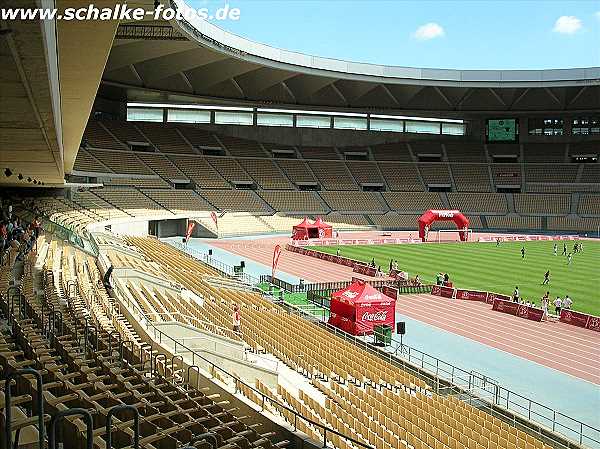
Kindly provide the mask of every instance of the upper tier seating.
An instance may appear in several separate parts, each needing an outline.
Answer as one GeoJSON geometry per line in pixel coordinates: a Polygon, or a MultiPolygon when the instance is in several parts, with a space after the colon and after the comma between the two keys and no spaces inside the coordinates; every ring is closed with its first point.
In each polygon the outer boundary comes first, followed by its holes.
{"type": "Polygon", "coordinates": [[[508,211],[505,195],[496,193],[448,193],[447,195],[450,206],[453,209],[457,209],[463,212],[476,212],[481,213],[485,212],[506,214],[508,211]]]}
{"type": "Polygon", "coordinates": [[[255,141],[222,135],[219,135],[218,138],[222,144],[229,152],[232,156],[243,157],[266,157],[267,153],[264,151],[259,143],[255,141]]]}
{"type": "Polygon", "coordinates": [[[214,135],[214,134],[210,132],[191,125],[182,125],[178,124],[177,127],[178,129],[184,137],[194,148],[199,149],[202,147],[222,149],[221,145],[214,135]]]}
{"type": "Polygon", "coordinates": [[[381,227],[385,229],[418,229],[418,225],[417,221],[420,215],[400,215],[394,212],[389,212],[385,214],[373,215],[369,215],[369,217],[374,224],[381,227]]]}
{"type": "Polygon", "coordinates": [[[139,129],[158,150],[165,153],[195,154],[195,152],[191,146],[185,141],[174,125],[151,123],[143,123],[141,122],[136,125],[139,129]]]}
{"type": "Polygon", "coordinates": [[[387,143],[385,144],[371,145],[371,151],[375,160],[382,161],[404,161],[408,162],[412,160],[410,152],[406,144],[404,143],[387,143]]]}
{"type": "Polygon", "coordinates": [[[538,165],[526,164],[524,168],[525,178],[526,182],[565,183],[572,183],[576,181],[579,166],[575,164],[548,164],[538,165]]]}
{"type": "Polygon", "coordinates": [[[180,156],[171,155],[169,157],[175,164],[188,178],[194,182],[201,188],[217,188],[226,189],[231,188],[231,184],[226,181],[207,161],[204,157],[180,156]]]}
{"type": "Polygon", "coordinates": [[[350,173],[343,162],[325,161],[321,161],[317,162],[309,162],[310,167],[319,180],[321,185],[327,190],[358,190],[358,187],[354,181],[350,173]]]}
{"type": "Polygon", "coordinates": [[[164,155],[156,153],[136,153],[137,157],[152,169],[152,170],[163,178],[168,180],[171,179],[184,180],[188,178],[164,155]]]}
{"type": "Polygon", "coordinates": [[[434,184],[450,185],[452,184],[448,165],[444,163],[419,163],[418,167],[425,185],[436,185],[434,184]]]}
{"type": "Polygon", "coordinates": [[[240,164],[258,184],[262,189],[293,189],[293,185],[288,181],[282,172],[273,160],[265,159],[237,159],[240,164]]]}
{"type": "Polygon", "coordinates": [[[493,164],[489,167],[491,167],[493,179],[496,186],[501,185],[521,185],[521,167],[519,164],[503,163],[501,164],[493,164]]]}
{"type": "Polygon", "coordinates": [[[80,148],[77,155],[74,166],[75,171],[87,172],[106,173],[110,173],[113,171],[107,167],[103,164],[90,153],[84,149],[80,148]]]}
{"type": "Polygon", "coordinates": [[[298,150],[304,159],[327,159],[331,160],[336,159],[340,159],[339,155],[333,147],[298,147],[298,150]]]}
{"type": "Polygon", "coordinates": [[[301,183],[305,182],[308,183],[317,182],[316,178],[313,175],[307,163],[303,161],[290,159],[277,159],[276,162],[278,166],[282,169],[290,180],[294,183],[301,183]]]}
{"type": "Polygon", "coordinates": [[[379,167],[386,181],[389,188],[394,191],[423,191],[424,187],[422,183],[416,166],[411,163],[402,164],[398,163],[379,163],[379,167]]]}
{"type": "Polygon", "coordinates": [[[418,158],[419,155],[440,155],[440,158],[443,154],[443,150],[439,142],[424,142],[418,141],[416,142],[412,142],[409,144],[412,150],[413,155],[418,158]]]}
{"type": "Polygon", "coordinates": [[[520,159],[520,145],[516,144],[487,144],[487,149],[491,160],[495,154],[496,156],[503,155],[517,156],[518,159],[514,159],[516,160],[520,159]]]}
{"type": "Polygon", "coordinates": [[[487,165],[479,164],[470,164],[464,163],[462,164],[452,164],[451,167],[452,174],[457,191],[472,192],[488,192],[492,191],[490,183],[490,176],[487,165]]]}
{"type": "Polygon", "coordinates": [[[523,214],[568,214],[570,210],[570,195],[558,194],[515,194],[514,196],[515,208],[515,212],[523,214]]]}
{"type": "Polygon", "coordinates": [[[391,209],[404,212],[417,212],[421,213],[430,209],[444,209],[444,206],[438,193],[432,192],[384,192],[383,195],[391,209]]]}
{"type": "Polygon", "coordinates": [[[350,211],[367,212],[380,211],[384,206],[381,202],[379,193],[371,192],[324,192],[319,193],[326,203],[335,211],[350,211]]]}
{"type": "Polygon", "coordinates": [[[102,121],[101,124],[108,130],[121,142],[126,145],[131,142],[138,143],[148,143],[147,139],[140,133],[133,122],[113,121],[102,121]]]}
{"type": "Polygon", "coordinates": [[[104,220],[109,220],[117,218],[127,217],[129,215],[119,209],[116,208],[111,204],[89,191],[73,191],[73,201],[82,207],[88,210],[99,217],[104,220]]]}
{"type": "MultiPolygon", "coordinates": [[[[83,146],[87,146],[100,149],[112,149],[123,150],[127,148],[124,144],[115,139],[104,127],[100,121],[90,120],[87,125],[82,140],[83,146]]],[[[110,126],[111,121],[106,124],[110,126]]]]}
{"type": "Polygon", "coordinates": [[[266,190],[258,193],[274,210],[285,212],[307,212],[322,213],[326,212],[324,206],[319,199],[317,192],[305,191],[270,191],[266,190]]]}
{"type": "Polygon", "coordinates": [[[542,225],[541,217],[525,216],[488,216],[486,218],[489,229],[508,229],[512,230],[525,229],[541,229],[542,225]]]}
{"type": "Polygon", "coordinates": [[[165,208],[177,214],[184,214],[190,211],[208,211],[216,209],[193,191],[185,190],[150,189],[147,189],[142,191],[144,193],[165,208]]]}
{"type": "Polygon", "coordinates": [[[113,172],[121,174],[131,174],[156,175],[153,171],[139,160],[133,152],[127,151],[110,151],[94,150],[90,153],[103,164],[111,169],[113,172]]]}
{"type": "Polygon", "coordinates": [[[199,193],[212,204],[219,209],[225,211],[249,211],[263,213],[267,212],[266,205],[259,200],[257,194],[251,191],[245,190],[216,190],[202,189],[199,193]]]}
{"type": "Polygon", "coordinates": [[[143,216],[154,215],[158,213],[168,214],[168,211],[142,193],[137,190],[129,188],[109,187],[93,190],[94,194],[129,214],[133,216],[143,216]]]}
{"type": "Polygon", "coordinates": [[[525,162],[552,162],[561,163],[565,162],[566,148],[565,144],[557,144],[537,143],[533,144],[523,144],[523,151],[525,162]]]}
{"type": "Polygon", "coordinates": [[[589,217],[570,217],[558,216],[556,217],[548,217],[547,224],[549,230],[583,232],[593,234],[597,233],[598,226],[600,226],[600,217],[593,218],[589,217]]]}
{"type": "Polygon", "coordinates": [[[170,187],[169,183],[160,178],[156,176],[151,178],[125,178],[121,177],[109,178],[102,178],[104,186],[126,186],[142,188],[166,188],[170,187]]]}
{"type": "Polygon", "coordinates": [[[591,183],[600,184],[600,163],[596,163],[594,164],[584,164],[581,180],[582,183],[591,183]]]}
{"type": "Polygon", "coordinates": [[[578,212],[581,215],[600,215],[600,194],[582,194],[579,199],[578,212]]]}
{"type": "Polygon", "coordinates": [[[236,159],[219,157],[207,157],[206,159],[210,165],[211,165],[227,180],[233,183],[237,181],[250,182],[255,182],[244,170],[239,164],[236,159]]]}
{"type": "Polygon", "coordinates": [[[379,171],[376,163],[372,162],[359,162],[347,161],[346,165],[350,171],[357,183],[362,184],[377,183],[384,184],[384,181],[379,171]]]}
{"type": "Polygon", "coordinates": [[[458,161],[463,162],[487,162],[485,151],[484,147],[480,144],[474,143],[446,143],[445,145],[447,157],[450,162],[458,161]]]}

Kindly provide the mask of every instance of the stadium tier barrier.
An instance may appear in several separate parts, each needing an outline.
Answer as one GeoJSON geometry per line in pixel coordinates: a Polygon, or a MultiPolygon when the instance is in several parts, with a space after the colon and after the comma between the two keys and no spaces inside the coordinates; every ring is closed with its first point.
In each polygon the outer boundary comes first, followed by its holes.
{"type": "Polygon", "coordinates": [[[453,299],[470,300],[484,302],[492,305],[492,310],[511,314],[519,317],[541,322],[543,315],[542,309],[517,303],[511,301],[511,297],[506,295],[490,292],[475,290],[459,289],[452,287],[434,285],[430,294],[453,299]]]}
{"type": "MultiPolygon", "coordinates": [[[[384,275],[383,271],[379,273],[377,268],[368,265],[361,261],[356,260],[341,256],[333,255],[288,244],[286,246],[286,250],[308,256],[317,258],[345,266],[352,267],[353,271],[360,274],[371,277],[376,277],[384,275]]],[[[409,277],[407,272],[397,270],[393,270],[388,273],[388,276],[396,280],[407,283],[409,277]]]]}
{"type": "Polygon", "coordinates": [[[499,299],[495,299],[493,303],[492,310],[493,310],[513,315],[531,320],[540,322],[542,319],[544,314],[543,310],[538,308],[529,306],[506,300],[499,299]]]}
{"type": "Polygon", "coordinates": [[[390,238],[370,239],[366,239],[319,239],[297,240],[292,240],[290,245],[298,247],[311,246],[330,246],[353,245],[367,245],[390,244],[418,244],[423,243],[419,240],[406,238],[390,238]]]}
{"type": "MultiPolygon", "coordinates": [[[[564,240],[578,240],[581,238],[576,235],[515,235],[511,236],[502,236],[502,241],[541,241],[564,240]]],[[[479,237],[478,242],[496,242],[498,238],[494,237],[479,237]]]]}
{"type": "Polygon", "coordinates": [[[595,331],[600,333],[600,317],[579,312],[571,310],[561,310],[559,320],[564,323],[581,327],[595,331]]]}

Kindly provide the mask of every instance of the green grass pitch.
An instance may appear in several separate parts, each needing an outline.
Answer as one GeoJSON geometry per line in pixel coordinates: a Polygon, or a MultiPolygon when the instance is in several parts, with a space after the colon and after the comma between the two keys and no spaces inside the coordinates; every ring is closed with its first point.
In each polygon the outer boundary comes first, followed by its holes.
{"type": "MultiPolygon", "coordinates": [[[[457,288],[481,289],[510,295],[518,284],[523,299],[535,301],[539,307],[542,294],[549,290],[552,301],[557,295],[562,298],[568,293],[573,301],[573,309],[600,316],[600,241],[584,241],[584,251],[578,254],[574,254],[572,264],[567,266],[567,257],[561,256],[563,242],[558,242],[558,256],[553,256],[553,241],[531,241],[529,242],[504,242],[498,247],[493,243],[450,243],[410,245],[370,245],[310,247],[334,255],[339,247],[341,256],[368,262],[374,257],[376,265],[380,265],[383,271],[388,271],[390,259],[397,260],[401,269],[408,272],[412,278],[418,273],[424,282],[434,282],[435,276],[438,272],[448,273],[457,288]],[[551,272],[550,285],[541,285],[547,269],[551,272]],[[526,251],[525,259],[521,258],[520,250],[523,245],[526,251]]],[[[574,241],[567,241],[568,252],[572,252],[574,241]]]]}

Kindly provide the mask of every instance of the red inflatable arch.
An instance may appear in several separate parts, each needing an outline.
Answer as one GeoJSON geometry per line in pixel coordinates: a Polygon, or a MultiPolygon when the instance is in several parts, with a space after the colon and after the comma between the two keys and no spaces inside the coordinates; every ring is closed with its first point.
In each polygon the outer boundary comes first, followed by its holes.
{"type": "Polygon", "coordinates": [[[428,230],[432,223],[436,221],[454,221],[459,231],[460,240],[463,241],[467,240],[467,234],[466,229],[468,229],[469,223],[469,219],[458,210],[428,210],[418,219],[419,229],[419,236],[423,242],[426,240],[426,227],[428,230]]]}

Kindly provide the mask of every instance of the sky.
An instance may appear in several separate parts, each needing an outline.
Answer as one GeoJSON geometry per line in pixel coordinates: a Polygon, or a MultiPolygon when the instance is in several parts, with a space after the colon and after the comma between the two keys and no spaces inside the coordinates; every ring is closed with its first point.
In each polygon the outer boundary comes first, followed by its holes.
{"type": "Polygon", "coordinates": [[[469,69],[538,69],[600,66],[600,0],[461,0],[185,0],[194,8],[206,7],[212,12],[225,4],[240,11],[239,20],[211,21],[215,25],[246,38],[276,47],[319,56],[378,64],[418,67],[469,69]]]}

